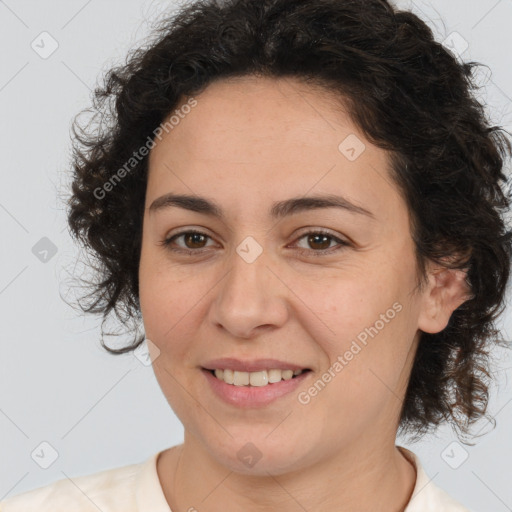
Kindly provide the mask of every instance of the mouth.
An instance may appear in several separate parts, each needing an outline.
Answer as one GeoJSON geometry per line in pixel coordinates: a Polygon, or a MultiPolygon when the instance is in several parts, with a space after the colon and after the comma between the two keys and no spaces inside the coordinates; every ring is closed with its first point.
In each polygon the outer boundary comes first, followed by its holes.
{"type": "Polygon", "coordinates": [[[226,384],[234,386],[255,387],[263,387],[298,378],[299,376],[312,371],[309,368],[293,370],[289,369],[284,370],[278,369],[273,369],[250,372],[240,371],[229,369],[215,369],[201,368],[208,372],[215,378],[226,384]]]}
{"type": "Polygon", "coordinates": [[[265,370],[254,372],[235,371],[227,369],[212,369],[201,367],[201,371],[205,377],[207,385],[216,397],[228,405],[243,409],[263,408],[280,399],[284,400],[286,396],[291,399],[299,386],[303,385],[312,373],[312,369],[278,370],[279,373],[265,370]],[[273,379],[277,382],[269,382],[273,379]]]}

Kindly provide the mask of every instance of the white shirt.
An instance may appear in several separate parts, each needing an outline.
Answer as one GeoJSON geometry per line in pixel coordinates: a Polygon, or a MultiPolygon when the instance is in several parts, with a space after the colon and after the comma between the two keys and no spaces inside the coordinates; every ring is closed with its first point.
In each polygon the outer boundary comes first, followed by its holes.
{"type": "MultiPolygon", "coordinates": [[[[158,476],[156,462],[161,452],[157,452],[143,462],[111,469],[87,475],[59,480],[46,486],[40,487],[8,498],[0,503],[0,512],[96,512],[100,511],[105,512],[172,512],[165,498],[158,476]]],[[[422,468],[419,458],[409,450],[399,447],[402,452],[416,467],[417,477],[414,490],[405,512],[471,512],[453,499],[443,490],[435,485],[422,468]]]]}

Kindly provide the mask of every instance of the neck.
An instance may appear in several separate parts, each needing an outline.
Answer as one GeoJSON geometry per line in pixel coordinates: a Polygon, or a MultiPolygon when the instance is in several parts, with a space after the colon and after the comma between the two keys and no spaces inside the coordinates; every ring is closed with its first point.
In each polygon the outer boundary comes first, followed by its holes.
{"type": "Polygon", "coordinates": [[[222,510],[229,512],[261,512],[275,509],[281,512],[295,512],[301,508],[310,512],[358,512],[362,510],[404,512],[412,494],[416,480],[416,472],[412,463],[408,461],[394,444],[375,446],[365,443],[362,447],[354,443],[341,453],[336,453],[328,460],[324,459],[316,465],[279,475],[258,476],[236,473],[219,463],[191,436],[186,433],[184,443],[162,453],[158,460],[157,469],[165,496],[172,512],[211,512],[222,510]]]}

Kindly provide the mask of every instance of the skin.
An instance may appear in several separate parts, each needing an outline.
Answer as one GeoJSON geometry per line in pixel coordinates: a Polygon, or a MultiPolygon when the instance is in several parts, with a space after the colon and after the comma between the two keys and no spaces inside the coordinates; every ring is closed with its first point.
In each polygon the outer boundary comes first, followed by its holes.
{"type": "Polygon", "coordinates": [[[141,310],[158,383],[173,410],[184,426],[184,443],[164,451],[158,459],[157,470],[164,494],[173,512],[184,511],[310,511],[404,511],[417,481],[414,467],[395,446],[398,419],[420,332],[440,332],[468,292],[464,273],[430,266],[427,287],[419,290],[407,207],[388,174],[388,153],[371,144],[336,104],[336,97],[294,80],[251,77],[217,81],[196,97],[197,105],[151,149],[139,275],[141,310]],[[243,409],[222,402],[213,392],[199,368],[209,359],[229,356],[241,359],[277,358],[313,369],[299,389],[265,407],[243,409]],[[397,302],[403,307],[307,405],[298,402],[297,393],[308,390],[366,328],[372,325],[397,302]],[[273,201],[334,192],[371,211],[375,218],[333,207],[300,212],[276,221],[268,213],[273,201]],[[204,196],[217,202],[225,212],[224,220],[176,207],[150,212],[149,207],[155,199],[169,192],[204,196]],[[206,252],[193,256],[173,252],[160,242],[190,227],[207,234],[204,239],[176,238],[172,247],[206,252]],[[367,147],[357,159],[351,162],[337,148],[352,133],[367,147]],[[250,235],[264,250],[254,262],[248,264],[235,250],[250,235]],[[262,457],[250,468],[236,454],[249,441],[257,447],[262,457]],[[316,229],[324,229],[351,245],[341,247],[335,238],[307,240],[316,229]],[[314,257],[322,249],[332,252],[314,257]]]}

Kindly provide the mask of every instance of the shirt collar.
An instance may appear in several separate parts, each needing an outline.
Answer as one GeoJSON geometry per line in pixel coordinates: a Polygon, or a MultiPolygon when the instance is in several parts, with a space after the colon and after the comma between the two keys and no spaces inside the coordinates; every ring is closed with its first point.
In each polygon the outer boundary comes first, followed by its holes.
{"type": "Polygon", "coordinates": [[[165,497],[157,472],[157,462],[159,455],[163,452],[158,452],[142,463],[136,480],[135,489],[136,503],[138,512],[172,512],[165,497]]]}
{"type": "Polygon", "coordinates": [[[427,475],[422,466],[419,457],[411,451],[401,446],[396,446],[401,452],[414,466],[416,470],[416,481],[414,489],[408,504],[404,512],[441,512],[445,510],[449,510],[453,512],[468,512],[468,509],[464,508],[461,504],[452,498],[442,489],[435,484],[433,480],[437,474],[431,478],[427,475]]]}

